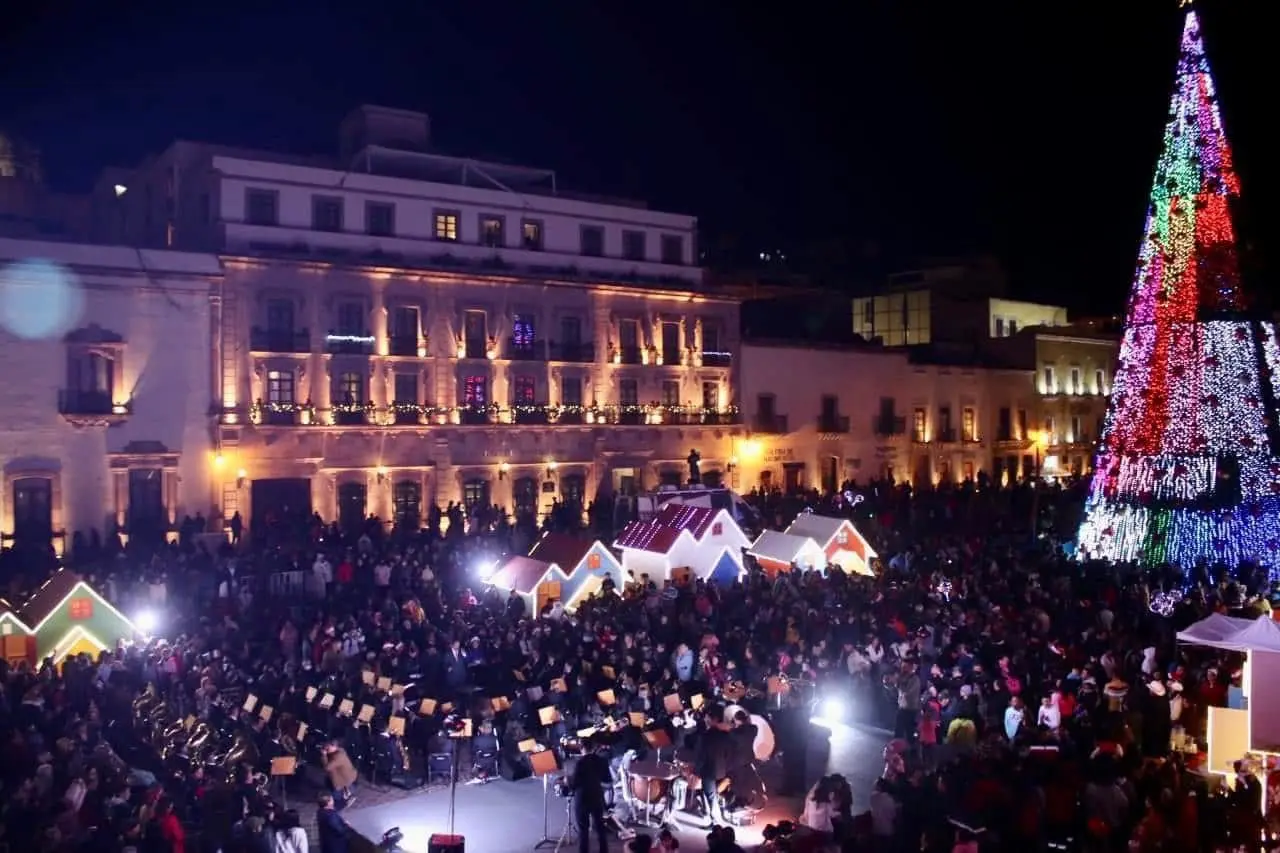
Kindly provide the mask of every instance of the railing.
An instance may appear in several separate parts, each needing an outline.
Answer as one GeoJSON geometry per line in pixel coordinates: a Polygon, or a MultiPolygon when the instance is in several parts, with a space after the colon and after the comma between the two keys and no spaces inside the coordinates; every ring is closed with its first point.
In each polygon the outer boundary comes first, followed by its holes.
{"type": "MultiPolygon", "coordinates": [[[[300,404],[255,404],[250,411],[250,423],[261,426],[450,426],[555,425],[708,426],[734,425],[741,423],[741,414],[735,409],[724,410],[698,407],[631,404],[602,406],[532,404],[514,404],[510,406],[435,406],[415,403],[398,402],[382,409],[371,404],[338,404],[327,410],[300,404]]],[[[775,416],[773,427],[786,431],[786,418],[775,416]]]]}
{"type": "Polygon", "coordinates": [[[510,337],[507,341],[506,355],[508,359],[516,361],[540,361],[545,360],[545,341],[534,341],[518,342],[510,337]]]}
{"type": "Polygon", "coordinates": [[[552,342],[549,346],[548,360],[570,363],[592,363],[595,359],[595,346],[590,343],[558,343],[552,342]]]}
{"type": "Polygon", "coordinates": [[[784,434],[789,432],[788,425],[788,420],[786,415],[773,414],[757,414],[753,421],[753,428],[755,431],[767,434],[784,434]]]}
{"type": "Polygon", "coordinates": [[[391,356],[417,356],[419,352],[419,337],[415,335],[402,335],[400,336],[392,335],[389,339],[388,351],[391,356]]]}
{"type": "Polygon", "coordinates": [[[619,364],[634,365],[642,364],[642,349],[638,346],[627,346],[623,347],[619,347],[617,351],[618,360],[619,364]]]}
{"type": "Polygon", "coordinates": [[[58,404],[60,413],[66,415],[109,415],[115,413],[115,407],[111,392],[94,390],[63,389],[59,391],[58,404]]]}
{"type": "Polygon", "coordinates": [[[824,433],[848,433],[850,430],[850,420],[848,416],[823,414],[818,416],[818,431],[824,433]]]}
{"type": "Polygon", "coordinates": [[[371,355],[374,351],[375,339],[370,333],[338,332],[331,332],[325,337],[325,351],[331,354],[371,355]]]}
{"type": "Polygon", "coordinates": [[[902,435],[906,433],[906,421],[905,416],[897,416],[885,414],[878,414],[872,417],[872,431],[874,435],[884,437],[902,435]]]}
{"type": "Polygon", "coordinates": [[[701,362],[703,367],[718,367],[723,368],[732,366],[732,354],[728,352],[712,351],[703,351],[701,357],[701,362]]]}
{"type": "Polygon", "coordinates": [[[305,329],[300,330],[286,329],[275,329],[254,327],[251,331],[250,340],[252,351],[261,352],[292,353],[304,353],[309,352],[311,347],[309,332],[305,329]]]}

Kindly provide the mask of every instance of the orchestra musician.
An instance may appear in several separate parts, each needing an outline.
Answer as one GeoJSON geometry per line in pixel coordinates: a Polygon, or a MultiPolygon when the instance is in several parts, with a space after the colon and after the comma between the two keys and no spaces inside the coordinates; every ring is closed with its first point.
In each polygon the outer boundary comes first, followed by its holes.
{"type": "Polygon", "coordinates": [[[707,817],[714,822],[724,822],[724,817],[719,807],[718,783],[727,776],[732,744],[729,733],[722,718],[723,708],[708,708],[701,729],[697,732],[694,756],[694,771],[700,779],[700,798],[707,817]]]}
{"type": "Polygon", "coordinates": [[[590,853],[590,830],[593,824],[598,838],[599,853],[608,853],[608,838],[604,822],[606,799],[605,789],[613,783],[607,757],[608,746],[602,742],[592,740],[590,751],[576,762],[569,786],[574,796],[574,806],[578,835],[579,853],[590,853]]]}
{"type": "Polygon", "coordinates": [[[349,805],[355,800],[354,787],[359,777],[356,769],[344,748],[335,741],[329,741],[322,750],[325,771],[334,792],[337,808],[341,809],[349,805]]]}

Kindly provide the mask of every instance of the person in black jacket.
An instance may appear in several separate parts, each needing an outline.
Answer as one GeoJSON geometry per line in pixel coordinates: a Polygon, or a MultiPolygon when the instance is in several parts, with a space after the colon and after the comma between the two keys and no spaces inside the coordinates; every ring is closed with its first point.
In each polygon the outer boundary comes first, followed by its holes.
{"type": "Polygon", "coordinates": [[[334,798],[329,794],[322,794],[319,799],[319,807],[316,814],[316,819],[318,827],[321,853],[347,853],[350,847],[348,826],[335,807],[334,798]]]}
{"type": "Polygon", "coordinates": [[[592,750],[578,760],[571,777],[570,786],[575,798],[574,805],[578,834],[579,853],[589,853],[591,825],[595,827],[600,853],[608,853],[608,837],[604,823],[605,801],[605,790],[612,782],[608,759],[605,754],[608,745],[596,742],[592,744],[592,750]]]}

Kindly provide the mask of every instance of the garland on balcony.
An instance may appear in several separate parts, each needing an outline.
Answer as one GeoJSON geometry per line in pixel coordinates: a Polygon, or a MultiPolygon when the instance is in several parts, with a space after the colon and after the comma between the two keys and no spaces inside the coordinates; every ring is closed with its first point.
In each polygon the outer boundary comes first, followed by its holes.
{"type": "Polygon", "coordinates": [[[441,417],[448,419],[465,414],[483,414],[495,420],[508,413],[513,416],[546,414],[551,424],[566,416],[580,416],[588,423],[607,424],[629,415],[641,416],[647,423],[661,424],[664,417],[713,418],[734,417],[740,412],[737,406],[729,406],[720,408],[682,405],[640,404],[604,405],[564,404],[560,405],[516,404],[505,407],[498,404],[442,406],[397,402],[380,409],[371,402],[357,403],[335,403],[327,410],[319,409],[310,402],[304,404],[258,401],[251,407],[250,416],[252,423],[261,424],[268,414],[307,414],[311,423],[322,424],[325,420],[316,418],[317,413],[364,414],[369,421],[392,425],[397,415],[416,415],[425,419],[441,417]]]}

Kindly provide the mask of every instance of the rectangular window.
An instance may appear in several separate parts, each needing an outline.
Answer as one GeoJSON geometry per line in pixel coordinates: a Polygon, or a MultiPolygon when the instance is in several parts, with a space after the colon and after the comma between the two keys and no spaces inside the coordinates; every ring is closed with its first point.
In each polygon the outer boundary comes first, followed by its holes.
{"type": "Polygon", "coordinates": [[[761,421],[766,422],[772,421],[776,413],[776,397],[772,394],[759,394],[757,398],[757,414],[761,421]]]}
{"type": "Polygon", "coordinates": [[[1014,319],[1010,319],[1008,322],[1008,335],[1011,336],[1015,335],[1018,329],[1018,322],[1014,319]]]}
{"type": "Polygon", "coordinates": [[[678,323],[664,322],[661,328],[662,355],[665,365],[680,365],[680,327],[678,323]]]}
{"type": "Polygon", "coordinates": [[[512,343],[514,347],[522,349],[532,348],[535,342],[535,329],[534,316],[530,314],[514,314],[512,328],[512,343]]]}
{"type": "Polygon", "coordinates": [[[1018,436],[1019,440],[1026,440],[1030,438],[1028,422],[1028,412],[1024,409],[1019,409],[1017,412],[1018,436]]]}
{"type": "Polygon", "coordinates": [[[622,379],[619,383],[619,401],[621,406],[634,406],[639,405],[638,384],[635,379],[622,379]]]}
{"type": "Polygon", "coordinates": [[[680,265],[684,263],[684,241],[682,237],[677,235],[663,235],[661,239],[661,255],[662,263],[670,265],[680,265]]]}
{"type": "Polygon", "coordinates": [[[822,420],[827,421],[836,419],[838,416],[838,397],[831,395],[822,395],[820,399],[820,415],[822,420]]]}
{"type": "Polygon", "coordinates": [[[604,229],[598,226],[582,226],[580,235],[581,243],[581,255],[601,258],[604,254],[604,229]]]}
{"type": "Polygon", "coordinates": [[[543,227],[541,221],[525,219],[521,223],[521,244],[524,249],[532,251],[541,251],[543,248],[543,227]]]}
{"type": "Polygon", "coordinates": [[[575,376],[563,377],[561,380],[561,405],[568,406],[581,406],[583,401],[582,390],[582,378],[575,376]]]}
{"type": "Polygon", "coordinates": [[[1069,368],[1070,393],[1075,394],[1079,394],[1083,393],[1083,386],[1082,371],[1080,367],[1074,366],[1069,368]]]}
{"type": "Polygon", "coordinates": [[[977,441],[976,411],[973,407],[964,407],[962,410],[961,440],[965,442],[973,442],[977,441]]]}
{"type": "Polygon", "coordinates": [[[1070,422],[1071,435],[1068,438],[1070,442],[1084,442],[1086,439],[1083,434],[1082,418],[1077,415],[1072,415],[1070,422]]]}
{"type": "Polygon", "coordinates": [[[292,300],[284,299],[270,299],[267,303],[266,317],[268,331],[276,333],[292,333],[294,329],[295,317],[294,304],[292,300]]]}
{"type": "Polygon", "coordinates": [[[638,325],[635,321],[626,320],[620,321],[619,328],[619,342],[622,349],[627,350],[638,349],[639,345],[639,338],[638,325]]]}
{"type": "Polygon", "coordinates": [[[536,381],[533,376],[525,375],[516,375],[513,386],[513,404],[521,406],[531,406],[536,404],[536,381]]]}
{"type": "Polygon", "coordinates": [[[1045,436],[1048,444],[1056,444],[1058,437],[1056,433],[1056,423],[1054,418],[1050,416],[1045,418],[1044,425],[1045,436]]]}
{"type": "Polygon", "coordinates": [[[951,410],[950,406],[941,406],[939,410],[938,428],[941,432],[945,433],[950,431],[952,426],[951,417],[951,410]]]}
{"type": "Polygon", "coordinates": [[[362,374],[357,372],[348,372],[341,374],[339,388],[339,400],[342,404],[351,405],[359,405],[364,402],[363,398],[364,384],[362,374]]]}
{"type": "Polygon", "coordinates": [[[1096,369],[1094,377],[1094,393],[1100,395],[1106,393],[1105,377],[1105,371],[1101,369],[1096,369]]]}
{"type": "Polygon", "coordinates": [[[912,430],[912,440],[916,442],[925,442],[927,439],[927,413],[925,409],[919,407],[914,409],[913,413],[912,430]]]}
{"type": "Polygon", "coordinates": [[[566,316],[561,318],[561,343],[567,346],[579,346],[582,342],[582,322],[580,318],[575,316],[566,316]]]}
{"type": "Polygon", "coordinates": [[[719,328],[704,322],[702,330],[702,349],[704,353],[717,353],[722,352],[720,339],[719,328]]]}
{"type": "Polygon", "coordinates": [[[419,377],[417,373],[396,373],[394,377],[394,402],[398,404],[415,405],[419,402],[419,377]]]}
{"type": "Polygon", "coordinates": [[[339,304],[337,314],[337,326],[336,331],[338,335],[360,337],[366,334],[364,306],[358,302],[350,301],[339,304]]]}
{"type": "Polygon", "coordinates": [[[295,400],[294,374],[290,371],[267,371],[267,402],[271,404],[284,405],[292,405],[295,400]]]}
{"type": "Polygon", "coordinates": [[[455,242],[459,240],[459,231],[458,226],[459,216],[456,212],[438,211],[434,215],[434,235],[436,240],[455,242]]]}
{"type": "Polygon", "coordinates": [[[646,233],[641,231],[624,230],[622,235],[623,249],[623,258],[632,261],[643,261],[646,257],[646,233]]]}
{"type": "Polygon", "coordinates": [[[393,338],[413,341],[415,346],[420,333],[419,309],[414,306],[395,306],[391,316],[391,334],[393,338]]]}
{"type": "Polygon", "coordinates": [[[273,190],[255,189],[251,188],[246,190],[245,219],[250,224],[257,225],[274,226],[278,224],[278,193],[273,190]]]}
{"type": "Polygon", "coordinates": [[[369,201],[366,205],[366,230],[369,235],[386,237],[395,236],[395,204],[369,201]]]}
{"type": "Polygon", "coordinates": [[[1012,410],[1008,407],[1001,407],[998,411],[997,441],[1008,441],[1012,439],[1012,410]]]}
{"type": "Polygon", "coordinates": [[[680,405],[680,382],[671,380],[665,380],[662,384],[662,406],[674,407],[680,405]]]}
{"type": "Polygon", "coordinates": [[[488,342],[486,316],[484,311],[474,310],[465,312],[464,319],[464,340],[466,358],[484,358],[487,354],[488,342]]]}
{"type": "Polygon", "coordinates": [[[504,220],[501,216],[489,215],[480,215],[480,236],[481,244],[490,248],[500,248],[505,245],[504,234],[504,220]]]}
{"type": "Polygon", "coordinates": [[[332,232],[339,232],[343,230],[343,201],[340,197],[324,196],[314,196],[312,200],[312,230],[332,232]]]}
{"type": "Polygon", "coordinates": [[[704,409],[711,410],[718,410],[720,407],[720,390],[719,383],[715,382],[702,382],[702,405],[704,409]]]}
{"type": "Polygon", "coordinates": [[[467,376],[464,381],[464,406],[478,408],[488,405],[488,379],[484,376],[467,376]]]}
{"type": "Polygon", "coordinates": [[[1043,393],[1050,395],[1058,393],[1056,379],[1056,373],[1053,365],[1045,365],[1042,370],[1043,382],[1043,393]]]}
{"type": "Polygon", "coordinates": [[[994,326],[995,330],[994,334],[996,338],[1005,337],[1005,323],[1003,317],[996,317],[994,321],[994,326]]]}

